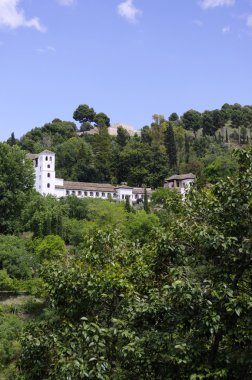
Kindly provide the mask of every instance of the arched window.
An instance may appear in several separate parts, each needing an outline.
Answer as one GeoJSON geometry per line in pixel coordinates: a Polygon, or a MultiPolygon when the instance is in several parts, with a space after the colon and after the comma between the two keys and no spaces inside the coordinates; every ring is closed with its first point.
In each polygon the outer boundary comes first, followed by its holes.
{"type": "Polygon", "coordinates": [[[47,177],[49,178],[50,177],[50,173],[47,173],[47,177]]]}
{"type": "Polygon", "coordinates": [[[45,160],[48,161],[48,156],[47,157],[46,155],[45,160]]]}

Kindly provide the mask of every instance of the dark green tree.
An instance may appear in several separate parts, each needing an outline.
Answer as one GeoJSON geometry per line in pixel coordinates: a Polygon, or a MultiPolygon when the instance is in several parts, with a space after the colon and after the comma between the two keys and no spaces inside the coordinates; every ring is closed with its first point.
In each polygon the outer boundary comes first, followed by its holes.
{"type": "Polygon", "coordinates": [[[199,112],[192,109],[190,110],[189,110],[183,114],[182,119],[183,125],[186,130],[192,130],[196,138],[197,131],[200,129],[201,125],[201,115],[199,112]]]}
{"type": "Polygon", "coordinates": [[[216,109],[211,112],[212,113],[212,117],[214,128],[217,129],[215,130],[220,129],[221,133],[221,138],[223,142],[224,140],[224,128],[226,121],[226,116],[224,111],[216,109]]]}
{"type": "Polygon", "coordinates": [[[33,165],[31,160],[26,159],[26,153],[17,146],[11,146],[5,143],[0,143],[0,233],[8,233],[17,232],[21,226],[20,225],[20,219],[22,211],[28,200],[32,191],[34,183],[34,172],[33,165]]]}
{"type": "Polygon", "coordinates": [[[226,127],[226,143],[230,142],[229,141],[228,135],[228,131],[226,127]]]}
{"type": "Polygon", "coordinates": [[[176,168],[177,166],[177,151],[175,139],[173,129],[172,123],[170,121],[165,132],[164,141],[167,154],[168,158],[169,167],[172,168],[176,168]]]}
{"type": "Polygon", "coordinates": [[[78,137],[72,137],[61,144],[57,146],[56,153],[56,171],[58,176],[67,180],[89,182],[96,180],[96,175],[95,160],[91,145],[86,142],[82,138],[78,137]]]}
{"type": "Polygon", "coordinates": [[[173,114],[172,112],[168,119],[169,121],[174,122],[178,121],[179,119],[179,117],[177,113],[173,112],[173,114]]]}
{"type": "Polygon", "coordinates": [[[150,212],[149,203],[147,191],[146,185],[144,188],[144,204],[143,202],[144,206],[144,210],[147,214],[148,213],[150,212]]]}
{"type": "Polygon", "coordinates": [[[141,130],[141,140],[143,143],[147,143],[147,144],[151,145],[152,141],[151,130],[149,126],[144,126],[141,130]]]}
{"type": "Polygon", "coordinates": [[[97,175],[97,182],[111,182],[111,177],[112,171],[111,173],[112,159],[112,151],[111,138],[108,132],[108,127],[105,125],[101,125],[99,128],[99,133],[95,134],[91,143],[94,154],[94,158],[97,175]]]}
{"type": "Polygon", "coordinates": [[[214,124],[213,117],[213,113],[210,111],[204,111],[201,116],[201,120],[202,124],[203,132],[204,135],[213,136],[214,136],[217,129],[215,125],[214,124]]]}
{"type": "Polygon", "coordinates": [[[94,122],[94,119],[96,115],[94,109],[85,104],[80,104],[74,112],[73,115],[74,120],[78,121],[82,124],[87,122],[90,123],[94,122]]]}
{"type": "Polygon", "coordinates": [[[126,196],[125,207],[126,212],[130,213],[132,211],[129,198],[130,197],[126,196]]]}
{"type": "Polygon", "coordinates": [[[188,163],[190,159],[190,144],[188,135],[185,134],[185,147],[184,145],[185,153],[185,163],[188,163]]]}
{"type": "Polygon", "coordinates": [[[7,143],[11,146],[13,146],[17,144],[18,142],[18,141],[15,137],[14,131],[13,133],[12,131],[11,136],[7,141],[7,143]]]}
{"type": "Polygon", "coordinates": [[[110,119],[105,113],[101,112],[99,113],[97,113],[94,118],[95,126],[99,128],[105,127],[109,127],[110,125],[110,119]]]}
{"type": "Polygon", "coordinates": [[[130,136],[127,130],[122,127],[120,127],[117,129],[117,133],[116,140],[119,146],[122,147],[126,146],[129,140],[130,140],[130,136]]]}

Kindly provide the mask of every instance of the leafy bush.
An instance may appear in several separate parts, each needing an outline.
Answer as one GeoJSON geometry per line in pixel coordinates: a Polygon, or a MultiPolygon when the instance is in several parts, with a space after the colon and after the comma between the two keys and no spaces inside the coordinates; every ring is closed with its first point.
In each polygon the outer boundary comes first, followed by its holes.
{"type": "Polygon", "coordinates": [[[26,242],[18,237],[9,235],[5,236],[0,234],[0,268],[5,269],[10,277],[20,279],[27,279],[32,277],[32,268],[35,266],[34,255],[28,252],[26,246],[26,242]]]}

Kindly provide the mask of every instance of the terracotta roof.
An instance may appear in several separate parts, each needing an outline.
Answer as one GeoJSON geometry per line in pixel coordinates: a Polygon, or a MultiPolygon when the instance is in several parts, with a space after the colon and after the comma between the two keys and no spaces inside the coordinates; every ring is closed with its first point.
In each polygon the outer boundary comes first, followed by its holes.
{"type": "Polygon", "coordinates": [[[40,154],[50,154],[55,155],[55,153],[51,151],[47,150],[45,150],[39,153],[40,154]]]}
{"type": "MultiPolygon", "coordinates": [[[[144,194],[144,188],[138,187],[140,188],[133,188],[133,194],[144,194]]],[[[147,188],[147,193],[150,194],[151,192],[151,188],[147,188]]]]}
{"type": "Polygon", "coordinates": [[[34,159],[38,158],[38,154],[33,154],[29,153],[25,156],[29,159],[35,160],[34,159]]]}
{"type": "Polygon", "coordinates": [[[94,191],[102,191],[113,192],[115,191],[115,187],[110,184],[95,183],[77,182],[68,181],[64,181],[63,189],[64,188],[67,190],[75,190],[94,191]]]}
{"type": "Polygon", "coordinates": [[[123,188],[124,189],[134,189],[132,187],[125,185],[120,185],[115,187],[117,189],[123,188]]]}
{"type": "Polygon", "coordinates": [[[174,175],[166,179],[166,181],[178,180],[191,179],[195,179],[196,177],[195,175],[191,173],[186,173],[188,174],[174,175]]]}

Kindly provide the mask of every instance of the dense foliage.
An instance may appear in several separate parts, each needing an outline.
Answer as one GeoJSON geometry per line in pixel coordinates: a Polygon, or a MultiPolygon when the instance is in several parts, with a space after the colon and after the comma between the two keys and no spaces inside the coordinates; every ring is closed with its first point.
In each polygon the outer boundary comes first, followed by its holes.
{"type": "Polygon", "coordinates": [[[97,113],[87,105],[78,106],[73,118],[81,123],[80,132],[75,124],[56,119],[42,127],[30,131],[19,141],[12,135],[8,142],[0,145],[0,295],[5,297],[3,291],[11,292],[11,299],[0,298],[0,380],[65,380],[92,379],[115,380],[147,380],[252,379],[252,314],[251,273],[252,231],[252,152],[250,147],[251,107],[225,104],[221,110],[198,112],[190,109],[181,118],[173,112],[167,121],[162,115],[154,115],[152,124],[143,128],[140,136],[130,137],[127,131],[120,127],[117,137],[108,135],[109,117],[102,112],[97,113]],[[133,206],[108,200],[68,197],[61,200],[51,196],[44,197],[32,190],[34,177],[31,162],[25,159],[26,152],[22,148],[34,153],[51,148],[60,158],[57,163],[57,173],[66,179],[84,181],[110,181],[115,184],[125,180],[131,185],[147,185],[156,188],[152,195],[151,203],[145,202],[133,206]],[[197,176],[197,182],[184,201],[178,192],[163,188],[164,177],[175,172],[194,172],[197,176]],[[96,129],[98,134],[85,134],[96,129]]]}
{"type": "MultiPolygon", "coordinates": [[[[48,301],[48,317],[27,327],[22,339],[21,366],[22,378],[26,380],[41,379],[203,379],[250,379],[252,374],[251,349],[251,316],[252,298],[251,294],[252,180],[252,152],[241,151],[236,153],[238,161],[239,171],[237,175],[218,182],[215,186],[192,191],[186,201],[182,203],[177,194],[165,189],[158,190],[153,197],[152,213],[121,211],[125,216],[119,229],[109,228],[111,220],[103,226],[93,216],[92,229],[84,229],[79,241],[70,255],[44,261],[41,270],[48,301]]],[[[75,211],[74,216],[87,223],[91,222],[91,212],[106,214],[93,204],[81,207],[82,201],[71,197],[69,201],[75,211]]],[[[106,201],[107,205],[118,207],[106,201]]]]}
{"type": "Polygon", "coordinates": [[[7,142],[10,146],[18,145],[22,148],[32,153],[38,153],[45,149],[53,150],[56,154],[56,168],[57,176],[66,180],[97,182],[108,182],[116,184],[127,181],[130,186],[146,185],[155,188],[162,186],[165,178],[175,173],[192,172],[200,178],[202,183],[211,182],[232,174],[235,170],[231,156],[232,147],[251,145],[252,115],[252,106],[242,106],[237,103],[233,105],[225,104],[220,108],[212,111],[208,110],[201,113],[195,110],[188,110],[180,118],[174,111],[167,120],[163,115],[153,115],[153,122],[149,125],[144,126],[139,133],[134,136],[130,136],[127,130],[119,127],[117,136],[109,136],[108,129],[110,122],[109,116],[102,112],[97,112],[86,104],[79,105],[73,114],[73,119],[80,123],[78,128],[74,122],[55,119],[40,128],[36,127],[17,140],[13,133],[7,142]]]}

